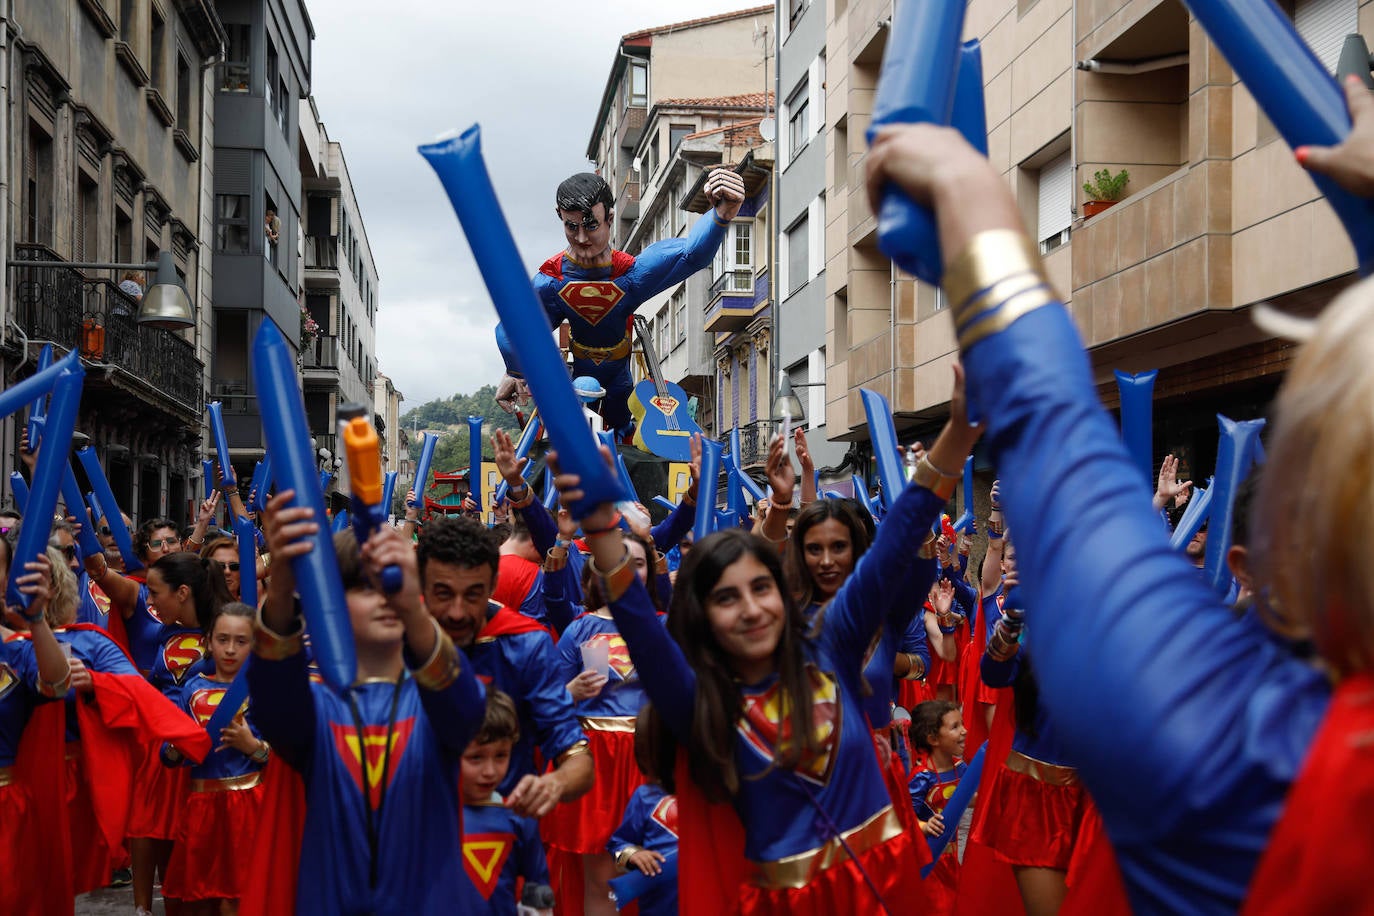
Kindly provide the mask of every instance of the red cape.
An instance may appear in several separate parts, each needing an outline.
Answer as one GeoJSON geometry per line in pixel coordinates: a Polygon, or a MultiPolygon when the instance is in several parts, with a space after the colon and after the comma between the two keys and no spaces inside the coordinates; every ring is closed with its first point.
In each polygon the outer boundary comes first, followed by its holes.
{"type": "Polygon", "coordinates": [[[1347,678],[1339,685],[1298,778],[1290,790],[1282,813],[1258,866],[1242,912],[1243,916],[1273,916],[1300,912],[1315,913],[1374,914],[1374,896],[1369,893],[1368,871],[1374,859],[1374,834],[1368,822],[1369,811],[1374,810],[1374,745],[1368,738],[1374,731],[1374,676],[1366,673],[1347,678]]]}
{"type": "Polygon", "coordinates": [[[249,861],[245,864],[247,875],[239,910],[240,916],[274,916],[295,911],[300,850],[306,817],[305,791],[300,775],[274,754],[269,760],[264,772],[261,814],[249,861]]]}
{"type": "MultiPolygon", "coordinates": [[[[992,849],[974,840],[986,816],[987,806],[975,803],[971,829],[959,875],[958,915],[965,916],[1024,916],[1025,912],[1018,887],[1009,865],[997,859],[992,849]]],[[[982,798],[988,798],[1005,764],[1015,732],[1014,709],[1010,690],[1006,690],[995,711],[978,794],[982,798]]],[[[966,724],[971,742],[973,730],[966,724]]],[[[980,621],[979,631],[984,631],[980,621]]]]}
{"type": "Polygon", "coordinates": [[[540,565],[523,557],[510,554],[500,556],[499,568],[492,599],[510,608],[519,608],[528,596],[536,581],[541,570],[540,565]]]}
{"type": "Polygon", "coordinates": [[[0,900],[5,912],[17,916],[55,916],[74,913],[73,884],[74,880],[67,809],[67,768],[64,762],[65,734],[65,715],[63,702],[52,702],[37,706],[23,732],[15,765],[17,786],[28,790],[30,805],[23,822],[7,825],[6,830],[12,833],[15,842],[7,844],[18,857],[6,865],[8,875],[0,889],[0,900]]]}
{"type": "Polygon", "coordinates": [[[479,633],[479,638],[488,638],[532,632],[541,632],[553,638],[549,630],[537,621],[503,605],[495,614],[490,617],[479,633]]]}
{"type": "Polygon", "coordinates": [[[733,807],[726,803],[710,803],[692,780],[685,750],[679,749],[675,768],[676,794],[678,799],[679,851],[678,887],[680,912],[688,914],[722,914],[735,912],[739,904],[739,890],[748,878],[744,829],[733,807]]]}

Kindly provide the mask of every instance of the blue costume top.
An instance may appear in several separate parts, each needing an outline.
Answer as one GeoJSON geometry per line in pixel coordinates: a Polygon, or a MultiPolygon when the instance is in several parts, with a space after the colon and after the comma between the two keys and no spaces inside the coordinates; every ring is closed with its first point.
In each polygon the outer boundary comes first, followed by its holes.
{"type": "MultiPolygon", "coordinates": [[[[1003,480],[1013,481],[1002,500],[1016,543],[1029,624],[1035,631],[1034,651],[1041,702],[1054,719],[1059,742],[1101,811],[1136,913],[1234,913],[1241,904],[1258,860],[1330,701],[1327,679],[1251,627],[1241,626],[1177,551],[1151,509],[1149,489],[1121,443],[1119,431],[1098,400],[1093,374],[1071,319],[1061,304],[1036,302],[1047,287],[1027,287],[1010,309],[1001,301],[954,293],[970,402],[977,405],[988,426],[984,437],[1003,480]],[[1063,477],[1072,470],[1073,487],[1049,486],[1063,477]]],[[[1034,283],[1035,275],[1022,271],[1014,283],[1034,283]]],[[[1014,267],[989,269],[997,277],[1015,272],[1014,267]]]]}
{"type": "Polygon", "coordinates": [[[38,667],[33,645],[30,641],[16,639],[0,644],[0,767],[12,767],[17,759],[21,737],[36,705],[50,699],[42,696],[39,687],[38,667]]]}
{"type": "Polygon", "coordinates": [[[108,631],[111,602],[109,598],[82,568],[77,578],[77,589],[79,601],[76,622],[98,626],[108,631]]]}
{"type": "MultiPolygon", "coordinates": [[[[709,265],[724,237],[728,224],[711,211],[697,220],[686,238],[667,238],[644,249],[638,256],[614,250],[608,262],[584,265],[563,252],[544,262],[532,282],[553,328],[568,320],[573,344],[573,376],[594,376],[606,390],[603,411],[606,428],[622,432],[631,418],[625,401],[633,387],[630,365],[630,326],[636,309],[647,300],[709,265]]],[[[503,329],[497,326],[497,342],[510,375],[520,377],[520,368],[503,329]]]]}
{"type": "MultiPolygon", "coordinates": [[[[1036,702],[1034,720],[1029,723],[1018,722],[1014,734],[1012,745],[1013,750],[1042,762],[1059,766],[1069,766],[1044,703],[1036,702]]],[[[998,660],[985,651],[980,663],[980,672],[983,682],[993,688],[1012,687],[1024,664],[1023,656],[1027,649],[1024,642],[1015,654],[1005,660],[998,660]]]]}
{"type": "MultiPolygon", "coordinates": [[[[191,778],[216,780],[242,776],[261,771],[264,765],[256,762],[251,757],[232,747],[220,747],[220,734],[211,734],[211,739],[214,749],[201,764],[196,765],[178,754],[174,759],[167,754],[167,744],[162,751],[163,764],[171,766],[191,766],[191,778]]],[[[194,673],[185,678],[181,684],[167,692],[168,697],[200,725],[206,727],[229,686],[228,682],[214,680],[202,673],[194,673]]],[[[240,710],[254,736],[261,738],[248,709],[250,704],[246,700],[240,710]]]]}
{"type": "MultiPolygon", "coordinates": [[[[511,697],[520,718],[520,738],[512,749],[510,768],[498,791],[505,795],[526,775],[535,773],[534,748],[537,743],[545,761],[555,761],[565,752],[586,739],[577,721],[565,680],[560,680],[554,642],[545,630],[491,636],[479,633],[468,652],[475,672],[483,682],[494,686],[511,697]]],[[[494,616],[501,608],[493,604],[489,613],[494,616]]]]}
{"type": "Polygon", "coordinates": [[[492,916],[515,916],[517,909],[515,890],[518,878],[523,878],[526,886],[550,884],[549,871],[536,820],[515,814],[497,799],[485,804],[463,806],[463,861],[466,872],[477,893],[486,901],[492,916]]]}
{"type": "Polygon", "coordinates": [[[146,583],[139,583],[139,589],[132,613],[124,620],[131,655],[137,668],[146,677],[150,675],[154,661],[162,647],[161,632],[162,622],[149,603],[149,593],[146,583]]]}
{"type": "MultiPolygon", "coordinates": [[[[929,821],[934,815],[943,811],[967,769],[967,764],[959,759],[951,770],[944,772],[938,772],[932,769],[921,769],[912,774],[908,783],[908,790],[916,816],[922,821],[929,821]]],[[[953,851],[956,844],[950,844],[945,851],[953,851]]]]}
{"type": "Polygon", "coordinates": [[[565,685],[583,671],[582,644],[592,642],[604,642],[608,648],[610,662],[609,679],[598,695],[575,703],[575,711],[580,718],[635,717],[645,700],[644,691],[624,639],[619,633],[614,620],[587,613],[575,620],[562,635],[557,646],[559,680],[565,685]]]}
{"type": "MultiPolygon", "coordinates": [[[[908,653],[921,658],[923,671],[929,669],[930,659],[923,615],[917,614],[904,622],[893,618],[906,616],[904,608],[899,606],[897,615],[891,615],[884,621],[881,630],[866,659],[862,675],[867,689],[862,705],[873,729],[883,729],[891,724],[893,706],[897,694],[894,667],[897,652],[908,653]]],[[[805,612],[812,621],[822,609],[822,605],[814,602],[805,612]]]]}
{"type": "MultiPolygon", "coordinates": [[[[647,783],[636,788],[627,805],[621,822],[606,845],[608,851],[614,856],[642,849],[656,852],[667,858],[677,854],[679,840],[676,796],[667,794],[660,784],[647,783]]],[[[666,878],[637,898],[641,916],[678,916],[677,881],[666,878]]]]}
{"type": "Polygon", "coordinates": [[[147,676],[152,684],[166,694],[193,673],[207,673],[212,670],[212,664],[205,652],[203,635],[198,628],[171,624],[162,624],[158,633],[159,639],[158,648],[147,676]]]}
{"type": "Polygon", "coordinates": [[[307,805],[297,884],[296,913],[341,916],[481,911],[482,905],[461,867],[462,847],[459,779],[461,755],[484,717],[484,691],[463,654],[441,635],[435,656],[418,668],[406,649],[406,661],[414,676],[356,684],[345,696],[309,679],[299,637],[280,637],[259,627],[252,664],[247,675],[256,724],[277,754],[303,777],[307,805]]]}
{"type": "MultiPolygon", "coordinates": [[[[578,551],[570,545],[566,564],[561,569],[551,570],[546,566],[538,573],[536,587],[531,589],[531,597],[537,589],[539,596],[539,617],[523,605],[519,608],[520,612],[539,620],[552,628],[555,633],[561,633],[574,618],[582,613],[581,577],[583,561],[578,551]]],[[[531,542],[541,557],[547,557],[548,551],[556,545],[558,532],[556,520],[544,506],[535,499],[529,505],[516,508],[530,533],[531,542]]]]}
{"type": "MultiPolygon", "coordinates": [[[[936,575],[935,560],[913,559],[910,545],[921,543],[944,502],[927,489],[913,486],[905,488],[878,532],[873,545],[826,608],[818,634],[804,643],[820,749],[790,770],[774,766],[774,747],[790,738],[779,726],[781,702],[775,673],[757,684],[741,685],[744,709],[737,728],[735,751],[741,788],[732,802],[745,829],[745,857],[755,862],[771,862],[816,851],[833,838],[826,817],[841,831],[849,831],[890,809],[891,801],[878,766],[871,733],[862,705],[861,673],[867,651],[888,614],[899,611],[910,617],[911,607],[900,599],[911,594],[914,581],[924,576],[926,590],[936,575]]],[[[679,647],[658,621],[643,587],[636,579],[611,607],[620,631],[625,637],[646,691],[680,743],[690,746],[697,677],[679,647]]],[[[891,824],[883,829],[885,839],[901,831],[894,811],[891,824]]]]}
{"type": "MultiPolygon", "coordinates": [[[[94,671],[137,676],[139,673],[121,648],[109,636],[88,630],[59,628],[53,631],[56,640],[70,646],[72,656],[82,661],[88,669],[94,671]]],[[[81,702],[74,688],[68,691],[65,698],[66,741],[70,743],[80,740],[76,703],[81,702]]]]}

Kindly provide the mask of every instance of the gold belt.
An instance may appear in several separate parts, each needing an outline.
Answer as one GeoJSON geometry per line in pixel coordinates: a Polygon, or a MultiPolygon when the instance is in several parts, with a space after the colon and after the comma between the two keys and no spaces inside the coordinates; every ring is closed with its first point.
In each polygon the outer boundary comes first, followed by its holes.
{"type": "Polygon", "coordinates": [[[211,792],[234,791],[250,789],[258,785],[261,779],[261,772],[253,772],[238,776],[216,779],[192,779],[190,788],[192,792],[211,792]]]}
{"type": "Polygon", "coordinates": [[[1078,776],[1075,768],[1050,764],[1027,756],[1012,749],[1008,755],[1005,765],[1008,770],[1030,776],[1034,780],[1053,786],[1069,786],[1078,784],[1078,776]]]}
{"type": "Polygon", "coordinates": [[[636,717],[578,717],[582,728],[586,731],[617,732],[630,733],[636,732],[636,717]]]}
{"type": "Polygon", "coordinates": [[[857,855],[876,847],[902,833],[903,828],[898,814],[889,804],[862,824],[842,834],[844,845],[839,838],[831,838],[822,847],[774,861],[751,863],[755,871],[752,881],[756,886],[770,890],[805,887],[818,873],[849,859],[844,843],[857,855]]]}
{"type": "Polygon", "coordinates": [[[8,766],[6,767],[0,767],[0,788],[8,786],[15,782],[16,778],[15,766],[8,766]]]}
{"type": "Polygon", "coordinates": [[[572,339],[570,348],[575,358],[589,360],[595,363],[599,364],[609,359],[619,359],[629,357],[631,350],[631,341],[628,335],[618,343],[609,347],[599,347],[584,345],[572,339]]]}

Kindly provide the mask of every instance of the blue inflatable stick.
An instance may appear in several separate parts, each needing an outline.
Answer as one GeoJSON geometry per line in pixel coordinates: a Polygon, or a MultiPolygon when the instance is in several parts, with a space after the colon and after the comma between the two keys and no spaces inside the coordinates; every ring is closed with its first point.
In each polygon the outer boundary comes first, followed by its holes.
{"type": "Polygon", "coordinates": [[[482,469],[482,430],[483,418],[479,416],[468,416],[467,421],[469,432],[469,491],[472,499],[478,507],[479,511],[484,511],[482,469]]]}
{"type": "Polygon", "coordinates": [[[1214,477],[1209,477],[1206,487],[1195,487],[1194,492],[1172,534],[1170,544],[1173,549],[1181,549],[1189,542],[1206,521],[1210,513],[1214,477]]]}
{"type": "Polygon", "coordinates": [[[69,371],[79,364],[79,351],[73,350],[53,365],[0,392],[0,418],[6,417],[29,405],[38,398],[52,391],[60,373],[65,370],[69,371]]]}
{"type": "Polygon", "coordinates": [[[652,501],[657,504],[666,509],[671,513],[677,509],[677,505],[662,495],[655,495],[652,501]]]}
{"type": "Polygon", "coordinates": [[[254,523],[246,517],[235,515],[233,525],[238,547],[240,570],[240,601],[254,608],[258,607],[256,535],[254,523]]]}
{"type": "MultiPolygon", "coordinates": [[[[45,446],[39,453],[33,475],[26,513],[31,519],[43,520],[42,524],[22,525],[14,553],[13,569],[22,571],[24,565],[46,551],[51,528],[46,520],[53,518],[64,470],[70,473],[69,459],[72,435],[80,402],[84,371],[78,362],[62,370],[55,383],[45,430],[45,446]]],[[[29,609],[31,596],[20,592],[16,575],[10,577],[6,594],[8,605],[29,609]]]]}
{"type": "Polygon", "coordinates": [[[62,476],[60,482],[62,497],[68,515],[75,517],[79,527],[76,536],[82,559],[102,553],[103,549],[97,539],[93,524],[86,514],[86,504],[68,457],[63,463],[62,476]]]}
{"type": "MultiPolygon", "coordinates": [[[[31,405],[27,429],[28,444],[31,451],[36,451],[39,447],[41,440],[41,434],[47,410],[47,397],[46,393],[36,398],[31,405]]],[[[40,352],[35,371],[40,374],[51,366],[53,357],[53,345],[49,343],[44,345],[40,352]]]]}
{"type": "MultiPolygon", "coordinates": [[[[1352,124],[1342,89],[1299,35],[1287,14],[1275,3],[1262,0],[1183,0],[1187,6],[1289,146],[1295,149],[1307,145],[1336,146],[1350,135],[1352,124]]],[[[1361,274],[1368,275],[1374,267],[1374,201],[1352,195],[1325,176],[1310,172],[1310,176],[1338,216],[1352,241],[1361,274]]]]}
{"type": "Polygon", "coordinates": [[[325,493],[328,489],[333,480],[333,472],[329,470],[320,470],[318,474],[318,484],[321,494],[325,493]]]}
{"type": "Polygon", "coordinates": [[[216,447],[220,471],[220,477],[218,484],[222,487],[236,486],[237,481],[232,464],[222,414],[222,404],[218,400],[208,403],[207,409],[209,414],[211,430],[216,447]]]}
{"type": "MultiPolygon", "coordinates": [[[[518,465],[520,459],[527,458],[531,447],[538,437],[539,423],[537,407],[532,413],[515,445],[515,457],[518,465]]],[[[505,499],[509,488],[508,484],[503,479],[497,486],[494,500],[498,503],[505,499]]],[[[534,462],[527,461],[521,472],[527,484],[534,470],[534,462]]]]}
{"type": "Polygon", "coordinates": [[[420,457],[417,463],[413,489],[415,493],[415,500],[406,502],[410,508],[423,508],[426,485],[429,475],[434,453],[438,440],[437,434],[424,433],[420,457]]]}
{"type": "Polygon", "coordinates": [[[77,457],[85,472],[97,501],[103,512],[103,516],[123,559],[126,572],[142,569],[144,565],[134,552],[131,536],[112,490],[93,448],[88,446],[77,451],[77,457]]]}
{"type": "Polygon", "coordinates": [[[940,836],[926,837],[933,860],[921,869],[922,879],[927,878],[948,844],[957,834],[958,824],[979,786],[988,744],[984,742],[978,749],[969,764],[956,789],[943,810],[944,829],[940,836]]]}
{"type": "Polygon", "coordinates": [[[11,490],[15,505],[19,511],[21,515],[26,511],[29,494],[29,488],[22,475],[17,471],[10,473],[10,478],[11,490]]]}
{"type": "Polygon", "coordinates": [[[649,876],[637,870],[629,870],[624,874],[609,881],[612,897],[619,911],[645,893],[655,888],[675,884],[678,876],[678,863],[676,851],[666,855],[660,866],[662,872],[655,876],[649,876]]]}
{"type": "Polygon", "coordinates": [[[953,527],[956,532],[965,533],[973,527],[975,522],[973,491],[974,457],[970,454],[965,461],[962,476],[962,497],[964,505],[964,510],[957,520],[953,523],[953,527]]]}
{"type": "Polygon", "coordinates": [[[734,470],[737,474],[738,486],[743,488],[744,493],[753,504],[765,498],[766,494],[748,474],[744,472],[740,458],[741,454],[740,433],[738,427],[731,430],[729,444],[729,453],[724,457],[728,468],[734,470]]]}
{"type": "Polygon", "coordinates": [[[1225,596],[1231,585],[1231,574],[1225,562],[1225,557],[1231,545],[1231,532],[1236,494],[1253,465],[1254,446],[1265,423],[1263,419],[1236,422],[1218,414],[1220,436],[1214,483],[1210,489],[1211,501],[1210,521],[1204,562],[1204,580],[1211,585],[1219,597],[1225,596]]]}
{"type": "Polygon", "coordinates": [[[212,497],[215,489],[214,470],[214,466],[215,462],[211,459],[202,459],[202,466],[204,486],[204,498],[208,500],[212,497]]]}
{"type": "Polygon", "coordinates": [[[272,322],[263,322],[253,345],[253,378],[263,408],[262,419],[267,448],[273,456],[275,477],[281,491],[295,490],[288,507],[308,507],[319,530],[307,539],[312,543],[312,550],[290,561],[316,660],[328,685],[340,692],[352,685],[357,671],[355,646],[342,583],[330,534],[330,525],[318,479],[302,395],[296,379],[295,360],[284,338],[272,322]]]}
{"type": "Polygon", "coordinates": [[[695,515],[694,534],[695,542],[699,544],[703,539],[715,530],[715,515],[717,491],[723,446],[713,439],[702,438],[702,448],[700,482],[695,515]]]}
{"type": "Polygon", "coordinates": [[[563,471],[579,475],[584,498],[572,511],[579,517],[595,506],[634,498],[602,460],[561,357],[549,331],[548,319],[536,296],[492,186],[480,150],[480,128],[475,125],[456,138],[421,147],[420,151],[437,173],[460,220],[501,321],[510,339],[519,365],[538,405],[563,471]]]}
{"type": "Polygon", "coordinates": [[[1142,473],[1147,484],[1153,489],[1154,482],[1153,465],[1152,412],[1153,388],[1158,372],[1154,370],[1132,374],[1116,370],[1115,375],[1120,397],[1121,431],[1123,442],[1133,462],[1142,473]]]}
{"type": "Polygon", "coordinates": [[[386,471],[384,474],[383,493],[382,502],[383,513],[388,516],[391,514],[394,499],[395,487],[398,475],[397,471],[386,471]]]}
{"type": "MultiPolygon", "coordinates": [[[[876,458],[881,490],[881,499],[884,510],[889,510],[902,491],[906,478],[900,457],[894,423],[887,399],[877,392],[866,388],[860,390],[868,423],[871,443],[876,458]]],[[[855,497],[866,501],[866,495],[860,496],[855,497]]]]}

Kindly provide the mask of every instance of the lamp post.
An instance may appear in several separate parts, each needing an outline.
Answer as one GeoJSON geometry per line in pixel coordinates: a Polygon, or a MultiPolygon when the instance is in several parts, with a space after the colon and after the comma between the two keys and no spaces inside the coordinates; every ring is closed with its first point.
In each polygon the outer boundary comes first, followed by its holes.
{"type": "Polygon", "coordinates": [[[195,325],[195,315],[189,294],[176,271],[171,252],[161,251],[156,262],[133,263],[26,260],[9,262],[22,265],[26,269],[42,269],[63,268],[81,270],[134,270],[153,274],[154,280],[143,295],[136,320],[141,325],[171,330],[181,330],[195,325]]]}

